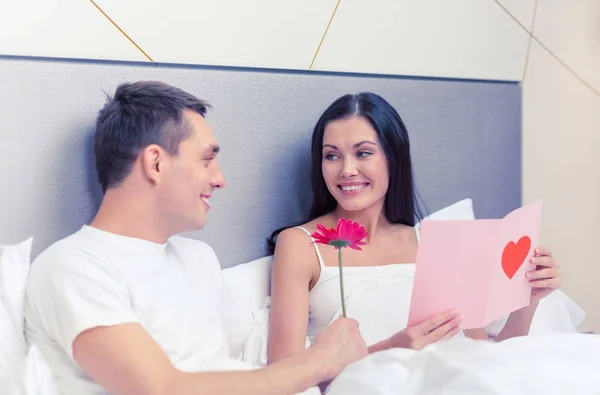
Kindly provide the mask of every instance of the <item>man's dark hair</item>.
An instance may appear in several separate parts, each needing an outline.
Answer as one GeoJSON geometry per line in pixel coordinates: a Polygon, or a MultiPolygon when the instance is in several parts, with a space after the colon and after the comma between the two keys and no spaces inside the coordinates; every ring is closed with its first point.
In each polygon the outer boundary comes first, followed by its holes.
{"type": "Polygon", "coordinates": [[[163,148],[171,155],[177,155],[180,143],[190,135],[191,129],[185,124],[184,109],[194,111],[204,117],[209,106],[206,102],[180,89],[161,82],[149,81],[141,81],[130,83],[124,83],[118,86],[113,97],[108,99],[104,107],[100,110],[96,121],[95,136],[95,164],[98,179],[104,193],[108,189],[119,185],[129,174],[133,164],[142,150],[149,145],[156,144],[163,148]]]}

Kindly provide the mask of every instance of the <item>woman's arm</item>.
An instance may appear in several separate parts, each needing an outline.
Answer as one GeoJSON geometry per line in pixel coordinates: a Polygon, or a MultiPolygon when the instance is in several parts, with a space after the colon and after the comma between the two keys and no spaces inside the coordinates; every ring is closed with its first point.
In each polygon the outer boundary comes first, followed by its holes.
{"type": "Polygon", "coordinates": [[[314,249],[308,236],[298,229],[287,229],[279,235],[275,250],[272,269],[271,290],[271,305],[268,347],[268,363],[276,362],[287,357],[304,351],[308,325],[309,305],[309,285],[313,277],[315,269],[318,265],[314,249]]]}
{"type": "MultiPolygon", "coordinates": [[[[510,314],[506,323],[494,341],[501,341],[515,337],[528,335],[534,315],[538,307],[540,300],[547,296],[551,293],[560,288],[562,281],[562,276],[560,270],[560,266],[548,248],[542,247],[536,247],[535,253],[530,262],[536,266],[534,270],[527,273],[527,277],[532,290],[530,304],[510,314]]],[[[468,336],[477,339],[487,337],[484,329],[477,329],[470,333],[464,332],[468,336]]]]}
{"type": "Polygon", "coordinates": [[[538,302],[534,302],[528,306],[518,310],[510,314],[506,323],[495,339],[497,342],[520,336],[528,336],[533,317],[538,306],[538,302]]]}
{"type": "Polygon", "coordinates": [[[487,341],[491,340],[489,337],[485,328],[474,328],[472,329],[467,329],[463,330],[464,335],[469,338],[477,340],[485,340],[487,341]]]}
{"type": "MultiPolygon", "coordinates": [[[[528,336],[533,317],[539,303],[534,303],[521,309],[517,310],[510,314],[503,328],[494,339],[495,342],[499,342],[505,340],[515,337],[524,336],[528,336]]],[[[482,340],[490,340],[485,328],[477,328],[475,329],[464,330],[465,337],[466,336],[473,339],[482,340]]]]}
{"type": "Polygon", "coordinates": [[[463,318],[459,316],[453,311],[447,311],[431,318],[421,323],[405,329],[395,334],[391,337],[368,347],[369,354],[392,348],[408,348],[416,350],[420,350],[430,344],[449,339],[456,335],[460,330],[460,324],[463,318]]]}
{"type": "MultiPolygon", "coordinates": [[[[497,342],[520,336],[527,336],[530,328],[537,305],[531,305],[514,312],[510,314],[503,328],[493,340],[497,342]]],[[[485,328],[476,328],[463,331],[466,337],[478,340],[491,340],[488,335],[485,328]]]]}

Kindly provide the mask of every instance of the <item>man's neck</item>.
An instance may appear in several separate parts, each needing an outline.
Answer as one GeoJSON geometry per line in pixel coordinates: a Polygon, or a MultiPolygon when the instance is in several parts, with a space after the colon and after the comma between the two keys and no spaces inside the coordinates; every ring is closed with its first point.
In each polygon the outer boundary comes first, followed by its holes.
{"type": "Polygon", "coordinates": [[[140,239],[160,244],[165,244],[171,235],[165,228],[151,202],[147,199],[143,199],[137,198],[140,194],[120,187],[107,190],[97,213],[90,225],[91,226],[107,232],[140,239]]]}

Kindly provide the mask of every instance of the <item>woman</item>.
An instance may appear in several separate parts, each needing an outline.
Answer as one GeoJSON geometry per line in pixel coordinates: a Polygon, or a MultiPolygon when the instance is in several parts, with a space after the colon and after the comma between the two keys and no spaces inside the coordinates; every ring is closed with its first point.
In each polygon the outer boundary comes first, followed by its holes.
{"type": "MultiPolygon", "coordinates": [[[[306,335],[311,339],[340,314],[339,278],[336,250],[332,246],[312,244],[310,236],[318,224],[334,229],[339,218],[353,219],[365,227],[369,235],[362,251],[344,249],[344,283],[350,317],[357,319],[371,352],[397,347],[419,349],[429,344],[450,338],[460,332],[461,319],[452,312],[445,312],[418,325],[406,328],[419,235],[414,223],[421,218],[414,187],[408,133],[399,115],[391,105],[378,95],[370,92],[354,95],[345,95],[334,102],[323,114],[315,126],[312,138],[312,174],[313,204],[308,222],[301,226],[275,231],[269,240],[274,248],[268,354],[269,362],[274,362],[304,350],[306,335]]],[[[496,341],[527,334],[539,300],[560,286],[561,280],[557,264],[547,249],[538,248],[532,262],[538,268],[529,274],[532,291],[531,305],[512,313],[496,341]]],[[[485,328],[463,331],[468,337],[487,339],[485,328]]]]}

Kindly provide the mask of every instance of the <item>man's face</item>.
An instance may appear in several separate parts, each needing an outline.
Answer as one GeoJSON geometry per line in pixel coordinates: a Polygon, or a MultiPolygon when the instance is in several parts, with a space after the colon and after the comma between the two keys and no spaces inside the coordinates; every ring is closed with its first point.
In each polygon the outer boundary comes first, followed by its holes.
{"type": "Polygon", "coordinates": [[[209,200],[214,190],[225,186],[225,180],[216,159],[219,149],[218,143],[206,121],[201,115],[191,111],[184,111],[185,122],[191,130],[191,135],[180,143],[177,155],[171,156],[161,163],[163,167],[158,193],[160,209],[164,216],[163,221],[176,233],[201,229],[206,224],[206,216],[210,208],[209,200]]]}

